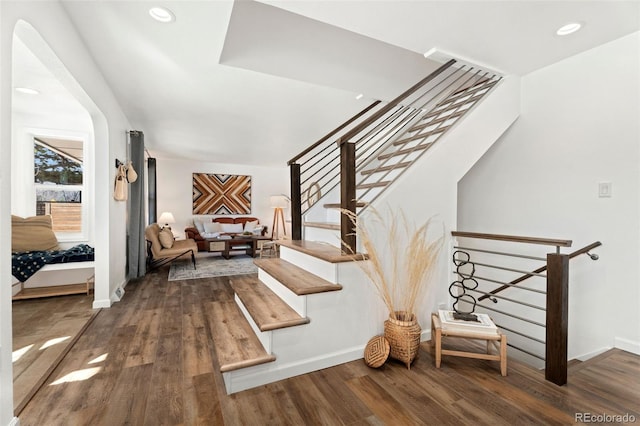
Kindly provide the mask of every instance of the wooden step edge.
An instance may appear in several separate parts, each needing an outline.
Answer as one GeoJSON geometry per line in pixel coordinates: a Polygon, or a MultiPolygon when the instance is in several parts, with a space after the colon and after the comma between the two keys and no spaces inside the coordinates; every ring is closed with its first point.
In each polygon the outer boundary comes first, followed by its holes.
{"type": "Polygon", "coordinates": [[[340,224],[336,223],[326,222],[305,222],[307,221],[303,222],[303,226],[305,226],[324,229],[335,230],[340,230],[340,224]]]}
{"type": "Polygon", "coordinates": [[[265,356],[229,363],[224,365],[220,365],[220,372],[223,373],[237,370],[249,367],[263,364],[275,361],[276,359],[275,355],[268,354],[264,355],[265,356]]]}
{"type": "MultiPolygon", "coordinates": [[[[439,128],[429,131],[425,133],[420,133],[413,136],[395,141],[392,145],[397,146],[406,144],[409,142],[417,140],[424,139],[428,137],[446,132],[452,125],[440,127],[439,128]]],[[[429,123],[421,128],[428,127],[432,123],[429,123]]],[[[413,129],[410,129],[409,131],[410,133],[413,129]]],[[[418,128],[414,128],[417,130],[419,130],[418,128]]]]}
{"type": "Polygon", "coordinates": [[[431,120],[424,124],[430,125],[433,125],[453,119],[457,119],[464,115],[468,110],[469,109],[465,109],[463,110],[457,111],[453,113],[443,117],[438,118],[431,120]]]}
{"type": "Polygon", "coordinates": [[[357,185],[356,188],[357,190],[362,189],[367,189],[381,187],[385,187],[392,183],[390,182],[392,181],[382,181],[378,182],[361,184],[357,185]]]}
{"type": "MultiPolygon", "coordinates": [[[[340,208],[342,204],[338,203],[327,203],[322,206],[325,208],[340,208]]],[[[364,202],[357,202],[356,205],[357,208],[361,208],[367,206],[368,203],[364,202]]]]}
{"type": "Polygon", "coordinates": [[[448,100],[444,101],[438,105],[430,112],[421,118],[423,120],[430,118],[455,109],[463,107],[469,103],[473,103],[482,98],[486,93],[482,93],[480,94],[474,94],[468,99],[462,102],[455,100],[452,102],[448,100]],[[441,108],[442,105],[446,105],[451,104],[443,108],[441,108]],[[440,110],[436,109],[440,107],[440,110]]]}
{"type": "Polygon", "coordinates": [[[306,324],[310,322],[308,318],[301,316],[264,284],[254,277],[250,277],[251,290],[242,287],[242,282],[248,278],[243,278],[237,279],[238,284],[235,284],[233,279],[230,279],[230,283],[237,296],[257,327],[263,332],[300,325],[306,324]],[[255,294],[262,296],[257,303],[248,296],[248,291],[255,291],[255,294]],[[285,316],[290,316],[287,318],[275,318],[276,315],[285,316]]]}
{"type": "Polygon", "coordinates": [[[430,143],[418,145],[414,147],[400,150],[386,154],[383,154],[379,156],[378,157],[379,160],[382,160],[390,158],[394,156],[404,155],[405,154],[409,154],[415,151],[421,150],[425,150],[429,148],[433,145],[433,142],[430,142],[430,143]]]}
{"type": "Polygon", "coordinates": [[[311,321],[306,317],[300,317],[300,320],[291,320],[276,322],[274,322],[260,326],[260,331],[270,331],[307,324],[311,321]]]}
{"type": "Polygon", "coordinates": [[[326,243],[313,241],[299,240],[279,240],[278,243],[282,246],[312,256],[330,263],[338,263],[366,260],[368,256],[362,253],[357,253],[351,254],[345,253],[339,248],[326,243]]]}
{"type": "Polygon", "coordinates": [[[315,294],[341,290],[344,287],[340,284],[334,284],[291,263],[279,258],[266,258],[264,259],[257,259],[253,261],[257,266],[294,293],[299,296],[315,294]],[[299,284],[304,282],[304,286],[299,284]]]}
{"type": "Polygon", "coordinates": [[[364,170],[360,172],[361,174],[366,175],[382,172],[399,169],[401,169],[409,166],[413,163],[409,161],[405,162],[403,162],[384,166],[373,169],[364,170]]]}
{"type": "MultiPolygon", "coordinates": [[[[483,82],[479,87],[477,84],[458,92],[453,93],[452,95],[441,102],[440,105],[445,105],[450,102],[454,102],[460,99],[486,89],[490,89],[497,84],[499,80],[490,80],[483,82]]],[[[486,93],[481,94],[485,95],[486,93]]]]}

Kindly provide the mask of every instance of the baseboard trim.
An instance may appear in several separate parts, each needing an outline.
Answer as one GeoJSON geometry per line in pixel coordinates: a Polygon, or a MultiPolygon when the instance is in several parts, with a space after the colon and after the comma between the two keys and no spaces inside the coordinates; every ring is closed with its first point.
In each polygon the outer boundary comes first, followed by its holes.
{"type": "Polygon", "coordinates": [[[614,347],[640,356],[640,342],[630,340],[624,338],[616,337],[614,340],[614,347]]]}
{"type": "Polygon", "coordinates": [[[612,348],[608,346],[607,347],[603,347],[591,352],[580,355],[573,358],[583,362],[595,357],[601,354],[606,352],[612,348]]]}
{"type": "Polygon", "coordinates": [[[92,304],[93,309],[110,308],[111,306],[111,300],[109,299],[97,299],[99,300],[94,300],[93,305],[92,304]]]}
{"type": "MultiPolygon", "coordinates": [[[[278,364],[278,359],[274,362],[229,372],[223,374],[227,394],[231,394],[288,378],[334,366],[363,358],[365,345],[359,345],[347,349],[320,356],[286,364],[278,364]]],[[[431,340],[431,329],[421,331],[421,341],[427,341],[431,340]]]]}
{"type": "Polygon", "coordinates": [[[229,372],[223,374],[227,394],[236,393],[245,390],[315,371],[352,361],[363,358],[364,346],[356,346],[343,351],[335,352],[321,356],[287,364],[279,365],[277,360],[274,362],[229,372]]]}

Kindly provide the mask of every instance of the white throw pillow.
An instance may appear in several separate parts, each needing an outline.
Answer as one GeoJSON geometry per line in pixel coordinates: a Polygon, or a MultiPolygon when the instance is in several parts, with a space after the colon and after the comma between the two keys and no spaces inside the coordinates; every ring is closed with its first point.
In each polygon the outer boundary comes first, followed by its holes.
{"type": "Polygon", "coordinates": [[[216,222],[207,222],[205,223],[204,224],[204,232],[207,233],[212,233],[221,232],[221,228],[220,223],[216,222]]]}
{"type": "Polygon", "coordinates": [[[245,222],[244,231],[245,232],[253,232],[253,231],[258,225],[259,221],[257,220],[255,221],[249,221],[245,222]]]}
{"type": "Polygon", "coordinates": [[[222,226],[222,232],[229,233],[242,233],[243,231],[243,225],[240,223],[234,224],[230,224],[224,223],[220,225],[222,226]]]}
{"type": "Polygon", "coordinates": [[[198,231],[201,234],[205,232],[204,226],[203,222],[194,219],[194,225],[198,231]]]}

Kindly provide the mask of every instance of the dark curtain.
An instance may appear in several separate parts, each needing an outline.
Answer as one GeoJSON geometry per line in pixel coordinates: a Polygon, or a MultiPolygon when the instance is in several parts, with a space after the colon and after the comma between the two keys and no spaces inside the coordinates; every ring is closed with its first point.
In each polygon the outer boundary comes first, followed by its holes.
{"type": "Polygon", "coordinates": [[[148,158],[147,165],[148,163],[148,224],[157,223],[157,195],[156,182],[156,158],[148,158]]]}
{"type": "Polygon", "coordinates": [[[146,272],[146,244],[144,235],[145,227],[145,212],[144,179],[145,157],[144,134],[140,131],[129,131],[130,149],[130,159],[133,167],[138,175],[137,181],[130,183],[129,193],[128,236],[128,278],[132,279],[144,276],[146,272]]]}

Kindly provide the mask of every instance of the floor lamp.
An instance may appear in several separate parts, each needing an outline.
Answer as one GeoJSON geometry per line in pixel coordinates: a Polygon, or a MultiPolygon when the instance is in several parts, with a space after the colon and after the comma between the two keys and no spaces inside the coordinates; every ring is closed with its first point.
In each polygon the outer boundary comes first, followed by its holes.
{"type": "Polygon", "coordinates": [[[288,207],[288,198],[283,195],[275,195],[270,197],[270,205],[274,210],[273,222],[272,227],[271,238],[279,239],[279,223],[281,223],[283,235],[286,236],[286,230],[283,210],[288,207]]]}

